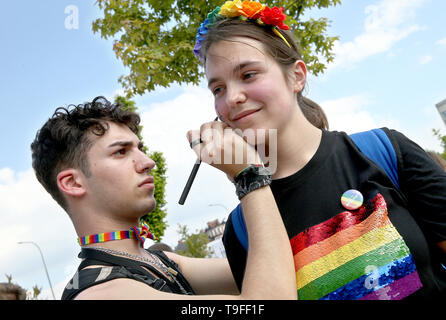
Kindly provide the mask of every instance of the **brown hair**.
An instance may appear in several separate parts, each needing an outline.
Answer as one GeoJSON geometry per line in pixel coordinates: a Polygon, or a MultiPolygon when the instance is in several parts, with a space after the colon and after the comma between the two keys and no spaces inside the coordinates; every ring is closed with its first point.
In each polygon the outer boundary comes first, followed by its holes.
{"type": "MultiPolygon", "coordinates": [[[[247,37],[258,41],[262,43],[267,54],[271,56],[279,65],[282,69],[285,75],[288,69],[297,61],[302,59],[301,55],[290,31],[279,30],[279,31],[291,46],[290,48],[278,35],[273,32],[271,27],[263,26],[258,25],[256,22],[237,19],[223,19],[218,21],[210,27],[201,44],[200,55],[203,59],[205,65],[207,53],[212,44],[221,41],[230,39],[236,37],[247,37]]],[[[301,92],[297,94],[297,100],[300,107],[307,120],[315,126],[321,129],[328,129],[328,120],[323,110],[318,104],[311,100],[302,96],[301,92]]]]}
{"type": "Polygon", "coordinates": [[[56,178],[58,173],[65,168],[78,168],[88,177],[90,174],[89,163],[86,155],[93,143],[89,133],[99,136],[104,135],[108,129],[107,121],[127,125],[132,132],[138,134],[140,118],[136,113],[124,110],[119,104],[112,104],[103,97],[96,97],[92,102],[78,105],[70,105],[66,108],[57,108],[53,115],[36,134],[36,139],[31,143],[32,157],[32,165],[38,180],[52,197],[68,212],[65,199],[57,186],[56,178]]]}

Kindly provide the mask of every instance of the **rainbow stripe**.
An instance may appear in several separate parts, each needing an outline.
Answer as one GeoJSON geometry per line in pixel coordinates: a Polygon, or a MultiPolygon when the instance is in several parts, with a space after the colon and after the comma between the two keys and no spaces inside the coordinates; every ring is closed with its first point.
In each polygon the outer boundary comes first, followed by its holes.
{"type": "Polygon", "coordinates": [[[413,258],[403,239],[394,227],[388,217],[387,207],[384,198],[379,193],[367,206],[363,206],[354,211],[346,211],[322,223],[312,227],[299,234],[291,240],[294,258],[299,299],[306,300],[334,300],[379,299],[392,300],[401,299],[413,293],[422,287],[413,258]]]}
{"type": "Polygon", "coordinates": [[[80,237],[78,238],[78,242],[82,247],[82,245],[86,245],[94,243],[99,243],[116,240],[128,239],[135,238],[135,232],[132,230],[127,230],[125,231],[116,231],[112,232],[102,233],[80,237]]]}

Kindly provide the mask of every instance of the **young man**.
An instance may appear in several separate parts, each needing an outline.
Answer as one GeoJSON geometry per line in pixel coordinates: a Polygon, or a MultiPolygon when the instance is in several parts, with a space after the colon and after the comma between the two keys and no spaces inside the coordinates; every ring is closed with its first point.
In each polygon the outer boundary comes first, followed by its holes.
{"type": "MultiPolygon", "coordinates": [[[[237,190],[244,190],[240,194],[250,245],[243,288],[239,294],[226,259],[199,259],[183,257],[170,252],[160,253],[143,249],[138,239],[151,235],[147,227],[137,228],[140,217],[155,208],[154,190],[156,186],[150,172],[156,164],[142,150],[142,144],[137,136],[140,117],[135,113],[124,111],[117,105],[112,104],[102,97],[97,97],[90,103],[58,109],[39,131],[31,146],[34,170],[39,181],[68,214],[74,224],[82,249],[79,257],[84,258],[77,272],[64,291],[61,299],[296,299],[295,273],[289,241],[269,186],[270,176],[263,176],[252,163],[234,164],[211,164],[235,179],[237,190]],[[235,177],[241,170],[243,179],[235,177]]],[[[228,135],[226,124],[213,122],[187,134],[190,142],[197,155],[222,153],[228,154],[237,148],[245,151],[245,159],[258,159],[257,152],[235,133],[228,135]],[[223,136],[230,140],[223,143],[214,135],[223,136]],[[193,135],[200,137],[198,142],[192,140],[193,135]]]]}

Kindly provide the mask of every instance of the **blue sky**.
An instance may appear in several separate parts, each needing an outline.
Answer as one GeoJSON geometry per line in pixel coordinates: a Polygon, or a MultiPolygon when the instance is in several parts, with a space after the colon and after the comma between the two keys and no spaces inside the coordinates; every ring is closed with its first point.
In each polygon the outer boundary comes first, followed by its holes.
{"type": "MultiPolygon", "coordinates": [[[[0,133],[0,282],[5,281],[4,274],[12,274],[14,281],[29,289],[35,284],[44,288],[43,297],[51,298],[38,252],[29,245],[17,245],[17,241],[36,241],[44,252],[57,297],[78,265],[76,235],[67,216],[40,187],[33,176],[29,146],[37,130],[52,113],[56,107],[82,103],[100,95],[111,98],[121,90],[117,78],[127,72],[112,50],[112,39],[105,40],[91,30],[92,21],[102,15],[94,1],[58,0],[34,1],[30,0],[4,1],[0,15],[0,133]],[[70,30],[65,27],[66,7],[75,4],[79,13],[79,28],[70,30]]],[[[373,0],[369,1],[343,0],[341,6],[307,13],[306,17],[327,16],[332,23],[328,34],[341,36],[335,48],[336,58],[323,75],[309,78],[305,95],[321,104],[329,118],[331,129],[351,133],[376,127],[387,126],[399,130],[425,148],[440,151],[440,144],[432,134],[432,128],[446,129],[434,105],[446,98],[446,82],[444,78],[446,67],[446,32],[444,26],[445,0],[373,0]]],[[[145,143],[153,150],[162,151],[167,158],[168,174],[167,198],[169,227],[164,240],[173,247],[177,243],[177,223],[187,224],[193,230],[205,227],[207,221],[224,218],[236,202],[233,189],[223,176],[203,165],[185,206],[179,206],[177,202],[194,160],[185,138],[185,131],[213,118],[212,97],[204,86],[182,86],[174,85],[135,98],[143,119],[145,143]],[[213,203],[224,204],[228,211],[221,206],[208,206],[213,203]]]]}

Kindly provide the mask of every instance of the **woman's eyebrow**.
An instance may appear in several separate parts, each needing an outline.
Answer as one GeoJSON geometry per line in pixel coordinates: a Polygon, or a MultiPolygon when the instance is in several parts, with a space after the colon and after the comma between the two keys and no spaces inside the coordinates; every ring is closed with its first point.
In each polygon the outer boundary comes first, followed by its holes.
{"type": "MultiPolygon", "coordinates": [[[[248,66],[258,64],[259,62],[260,61],[251,60],[250,61],[246,61],[239,64],[234,67],[232,71],[233,74],[237,74],[239,71],[240,70],[248,66]]],[[[208,82],[208,88],[210,88],[213,83],[219,80],[218,79],[217,77],[213,77],[215,78],[210,78],[208,82]]]]}

